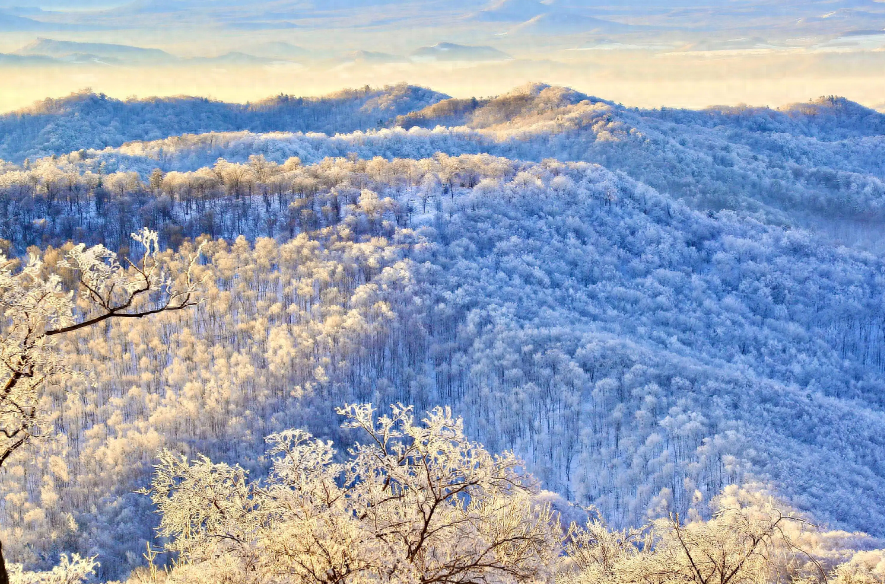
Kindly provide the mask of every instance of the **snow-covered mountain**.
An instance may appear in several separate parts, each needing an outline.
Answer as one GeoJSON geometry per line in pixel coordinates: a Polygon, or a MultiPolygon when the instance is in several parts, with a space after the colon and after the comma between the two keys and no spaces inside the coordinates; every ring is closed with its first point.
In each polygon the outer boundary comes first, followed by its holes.
{"type": "MultiPolygon", "coordinates": [[[[136,140],[149,141],[184,133],[247,131],[256,132],[350,132],[388,127],[425,128],[446,127],[447,141],[408,135],[384,149],[390,155],[412,157],[412,147],[430,157],[436,149],[452,154],[478,152],[539,161],[547,157],[600,163],[689,202],[695,208],[716,211],[726,209],[750,213],[769,223],[821,228],[839,241],[882,250],[883,243],[874,235],[885,215],[883,201],[885,116],[843,98],[829,97],[779,108],[712,108],[700,111],[672,109],[648,110],[628,108],[565,88],[535,83],[494,98],[452,99],[430,90],[406,86],[346,92],[320,99],[302,99],[283,96],[245,106],[185,98],[122,102],[89,94],[41,104],[29,111],[1,117],[0,157],[17,162],[84,148],[98,150],[136,140]]],[[[157,163],[157,152],[163,150],[163,170],[189,170],[230,154],[221,147],[197,156],[184,144],[172,150],[161,141],[140,146],[138,157],[127,154],[137,149],[103,152],[111,167],[148,173],[157,163]]],[[[350,139],[310,142],[317,152],[309,155],[301,151],[307,142],[296,136],[265,136],[261,142],[279,150],[278,158],[291,154],[317,160],[327,155],[344,155],[351,151],[372,157],[372,149],[350,139]]],[[[368,136],[373,143],[384,139],[368,136]]]]}
{"type": "Polygon", "coordinates": [[[244,464],[257,477],[266,471],[263,436],[290,427],[306,427],[321,437],[348,441],[335,422],[333,405],[353,401],[414,404],[419,410],[442,403],[465,417],[466,432],[496,451],[513,448],[547,487],[582,505],[595,504],[613,525],[628,525],[711,498],[726,484],[761,480],[821,523],[885,537],[885,412],[885,325],[882,320],[885,208],[885,115],[834,95],[780,108],[637,109],[565,88],[535,83],[492,98],[457,99],[412,85],[345,91],[320,99],[278,97],[245,106],[194,98],[122,102],[86,93],[0,118],[4,163],[0,164],[0,236],[15,251],[78,240],[122,248],[131,232],[145,225],[160,230],[163,245],[187,251],[190,239],[207,235],[204,302],[192,311],[93,330],[63,346],[81,376],[69,379],[54,422],[60,439],[46,442],[40,457],[21,457],[0,479],[7,501],[0,509],[4,554],[33,565],[54,561],[59,550],[101,555],[103,578],[120,577],[136,566],[156,519],[148,501],[132,492],[146,484],[158,447],[244,464]]]}
{"type": "Polygon", "coordinates": [[[0,140],[0,158],[16,161],[67,152],[80,148],[102,148],[136,140],[151,140],[179,134],[245,130],[257,132],[290,131],[334,133],[338,131],[349,132],[383,126],[397,117],[425,107],[449,97],[423,88],[401,85],[387,88],[345,91],[322,98],[299,98],[283,95],[246,105],[225,103],[199,98],[170,98],[122,101],[91,93],[78,93],[62,99],[44,101],[29,109],[0,117],[3,136],[0,140]]]}

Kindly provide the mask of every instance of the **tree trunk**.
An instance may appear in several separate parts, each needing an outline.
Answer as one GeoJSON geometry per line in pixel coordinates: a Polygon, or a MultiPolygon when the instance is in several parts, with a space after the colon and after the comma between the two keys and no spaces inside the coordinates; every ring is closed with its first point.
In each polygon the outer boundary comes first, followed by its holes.
{"type": "Polygon", "coordinates": [[[9,584],[9,579],[5,563],[2,552],[2,542],[0,542],[0,584],[9,584]]]}

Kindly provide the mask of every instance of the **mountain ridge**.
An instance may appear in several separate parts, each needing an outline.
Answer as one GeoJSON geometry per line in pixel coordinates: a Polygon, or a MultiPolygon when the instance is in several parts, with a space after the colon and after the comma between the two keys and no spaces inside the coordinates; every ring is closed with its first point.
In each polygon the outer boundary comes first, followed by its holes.
{"type": "Polygon", "coordinates": [[[39,38],[33,42],[19,49],[15,54],[26,56],[43,56],[55,58],[63,58],[67,56],[78,54],[86,54],[145,63],[165,62],[178,60],[178,58],[162,50],[125,45],[102,43],[86,43],[71,41],[62,41],[46,38],[39,38]]]}
{"type": "MultiPolygon", "coordinates": [[[[384,142],[391,128],[406,131],[401,140],[429,156],[436,150],[451,154],[469,152],[540,161],[543,156],[601,164],[691,203],[694,208],[715,211],[726,209],[753,214],[765,223],[804,226],[817,225],[845,244],[885,250],[875,231],[885,213],[885,115],[842,98],[827,97],[777,109],[757,107],[723,107],[700,110],[630,108],[563,87],[534,82],[493,98],[455,98],[424,88],[404,85],[343,91],[320,98],[300,98],[282,95],[247,104],[233,104],[196,98],[173,98],[121,101],[85,92],[62,100],[47,100],[30,109],[0,117],[0,157],[16,162],[66,154],[78,148],[95,151],[116,167],[148,172],[158,163],[151,159],[156,148],[162,151],[162,170],[186,170],[163,144],[167,136],[195,135],[175,147],[218,135],[220,143],[241,142],[240,149],[261,148],[304,158],[301,148],[326,150],[329,155],[373,155],[370,145],[384,142]],[[545,155],[531,145],[542,138],[549,146],[545,155]],[[145,152],[133,157],[118,148],[131,143],[126,152],[145,152]],[[325,137],[309,138],[312,131],[325,137]]],[[[405,146],[386,146],[384,156],[411,157],[405,146]]],[[[211,162],[193,153],[203,164],[211,162]]]]}
{"type": "Polygon", "coordinates": [[[353,131],[374,128],[392,121],[395,117],[449,97],[425,88],[403,84],[377,89],[366,88],[339,92],[324,97],[304,98],[281,95],[246,104],[229,103],[197,97],[170,97],[123,101],[85,90],[60,99],[48,99],[23,109],[0,116],[0,129],[7,133],[7,140],[0,139],[0,158],[17,161],[69,151],[77,147],[100,148],[119,145],[132,140],[154,139],[175,134],[246,130],[259,132],[276,131],[313,131],[320,132],[353,131]],[[125,119],[130,119],[139,115],[145,123],[129,128],[120,123],[125,119]],[[108,134],[108,127],[118,128],[118,134],[108,134]]]}

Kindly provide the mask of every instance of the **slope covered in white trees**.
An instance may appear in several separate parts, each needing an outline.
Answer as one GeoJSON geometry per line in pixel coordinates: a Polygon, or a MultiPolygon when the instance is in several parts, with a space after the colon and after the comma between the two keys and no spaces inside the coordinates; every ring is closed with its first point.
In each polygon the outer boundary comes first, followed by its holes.
{"type": "MultiPolygon", "coordinates": [[[[266,437],[299,428],[343,446],[356,438],[334,412],[344,403],[403,404],[422,412],[444,404],[463,417],[463,433],[492,452],[513,450],[543,487],[578,505],[593,505],[618,530],[674,513],[701,513],[729,485],[763,481],[794,507],[832,528],[884,536],[885,330],[881,244],[881,116],[834,98],[781,110],[638,111],[557,88],[533,86],[496,99],[432,106],[410,120],[449,119],[453,127],[400,127],[341,135],[237,132],[179,136],[4,165],[0,174],[1,233],[11,254],[40,253],[47,270],[55,269],[72,241],[102,243],[126,256],[129,234],[145,226],[159,231],[166,265],[181,272],[200,241],[203,261],[193,269],[203,301],[191,310],[83,331],[61,345],[74,374],[43,394],[55,431],[28,456],[12,457],[0,475],[0,540],[12,560],[48,571],[64,552],[99,558],[98,577],[118,578],[143,565],[146,543],[161,549],[156,508],[135,490],[149,487],[160,449],[217,465],[240,465],[260,485],[274,465],[266,437]]],[[[623,570],[641,569],[640,547],[623,549],[623,570]]],[[[672,543],[682,527],[656,523],[655,537],[672,543]]]]}
{"type": "MultiPolygon", "coordinates": [[[[154,170],[186,172],[214,165],[219,158],[242,164],[256,154],[280,165],[293,156],[308,164],[332,157],[424,158],[440,152],[455,156],[465,153],[484,153],[516,159],[539,161],[549,158],[596,163],[618,171],[704,211],[735,210],[771,224],[804,227],[829,237],[835,243],[860,246],[873,251],[881,251],[880,231],[885,212],[885,137],[885,116],[841,98],[830,97],[773,110],[765,108],[716,108],[703,111],[631,109],[566,89],[536,84],[490,99],[444,100],[436,93],[401,86],[363,103],[373,92],[358,98],[351,96],[312,122],[302,117],[310,108],[328,110],[329,100],[285,109],[292,117],[267,117],[260,124],[263,130],[321,130],[327,133],[294,133],[210,132],[128,143],[115,149],[78,149],[74,154],[39,162],[60,180],[118,172],[138,172],[145,182],[154,170]],[[329,128],[353,131],[353,125],[335,126],[335,121],[356,111],[362,112],[354,120],[392,128],[332,135],[329,128]],[[426,100],[433,105],[396,117],[393,113],[414,107],[426,100]]],[[[121,142],[86,131],[82,142],[101,145],[121,142]]],[[[168,126],[139,125],[140,131],[158,133],[174,125],[174,116],[168,126]]],[[[43,171],[36,169],[17,180],[40,182],[43,171]]],[[[210,117],[199,130],[211,129],[220,120],[210,117]]],[[[194,113],[186,117],[189,124],[200,117],[194,113]]],[[[16,242],[13,233],[1,236],[16,242]]]]}
{"type": "Polygon", "coordinates": [[[118,100],[86,90],[61,99],[47,99],[29,108],[0,116],[0,158],[21,162],[25,159],[64,154],[76,150],[120,145],[132,140],[153,140],[185,133],[248,130],[257,132],[280,131],[348,132],[384,126],[389,120],[435,103],[449,96],[419,87],[399,85],[380,89],[345,90],[322,98],[301,98],[283,95],[248,104],[231,104],[208,99],[191,97],[118,100]]]}

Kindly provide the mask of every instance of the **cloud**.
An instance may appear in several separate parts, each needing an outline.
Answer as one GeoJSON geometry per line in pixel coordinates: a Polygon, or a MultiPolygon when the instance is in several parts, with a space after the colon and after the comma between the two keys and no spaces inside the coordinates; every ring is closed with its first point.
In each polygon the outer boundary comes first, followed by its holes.
{"type": "Polygon", "coordinates": [[[412,53],[412,57],[417,60],[446,61],[497,61],[511,59],[510,55],[492,47],[488,46],[471,46],[454,44],[454,43],[443,42],[432,46],[422,47],[416,50],[412,53]]]}
{"type": "Polygon", "coordinates": [[[0,8],[20,8],[24,5],[31,9],[44,10],[73,11],[106,9],[127,5],[132,0],[0,0],[0,8]]]}
{"type": "MultiPolygon", "coordinates": [[[[46,22],[39,20],[4,11],[0,11],[0,32],[38,32],[61,31],[89,31],[100,30],[104,27],[88,24],[73,24],[54,22],[46,22]]],[[[28,15],[32,12],[26,12],[28,15]]]]}
{"type": "Polygon", "coordinates": [[[222,24],[227,28],[248,31],[281,30],[286,30],[300,28],[300,26],[294,23],[281,21],[229,21],[222,24]]]}

